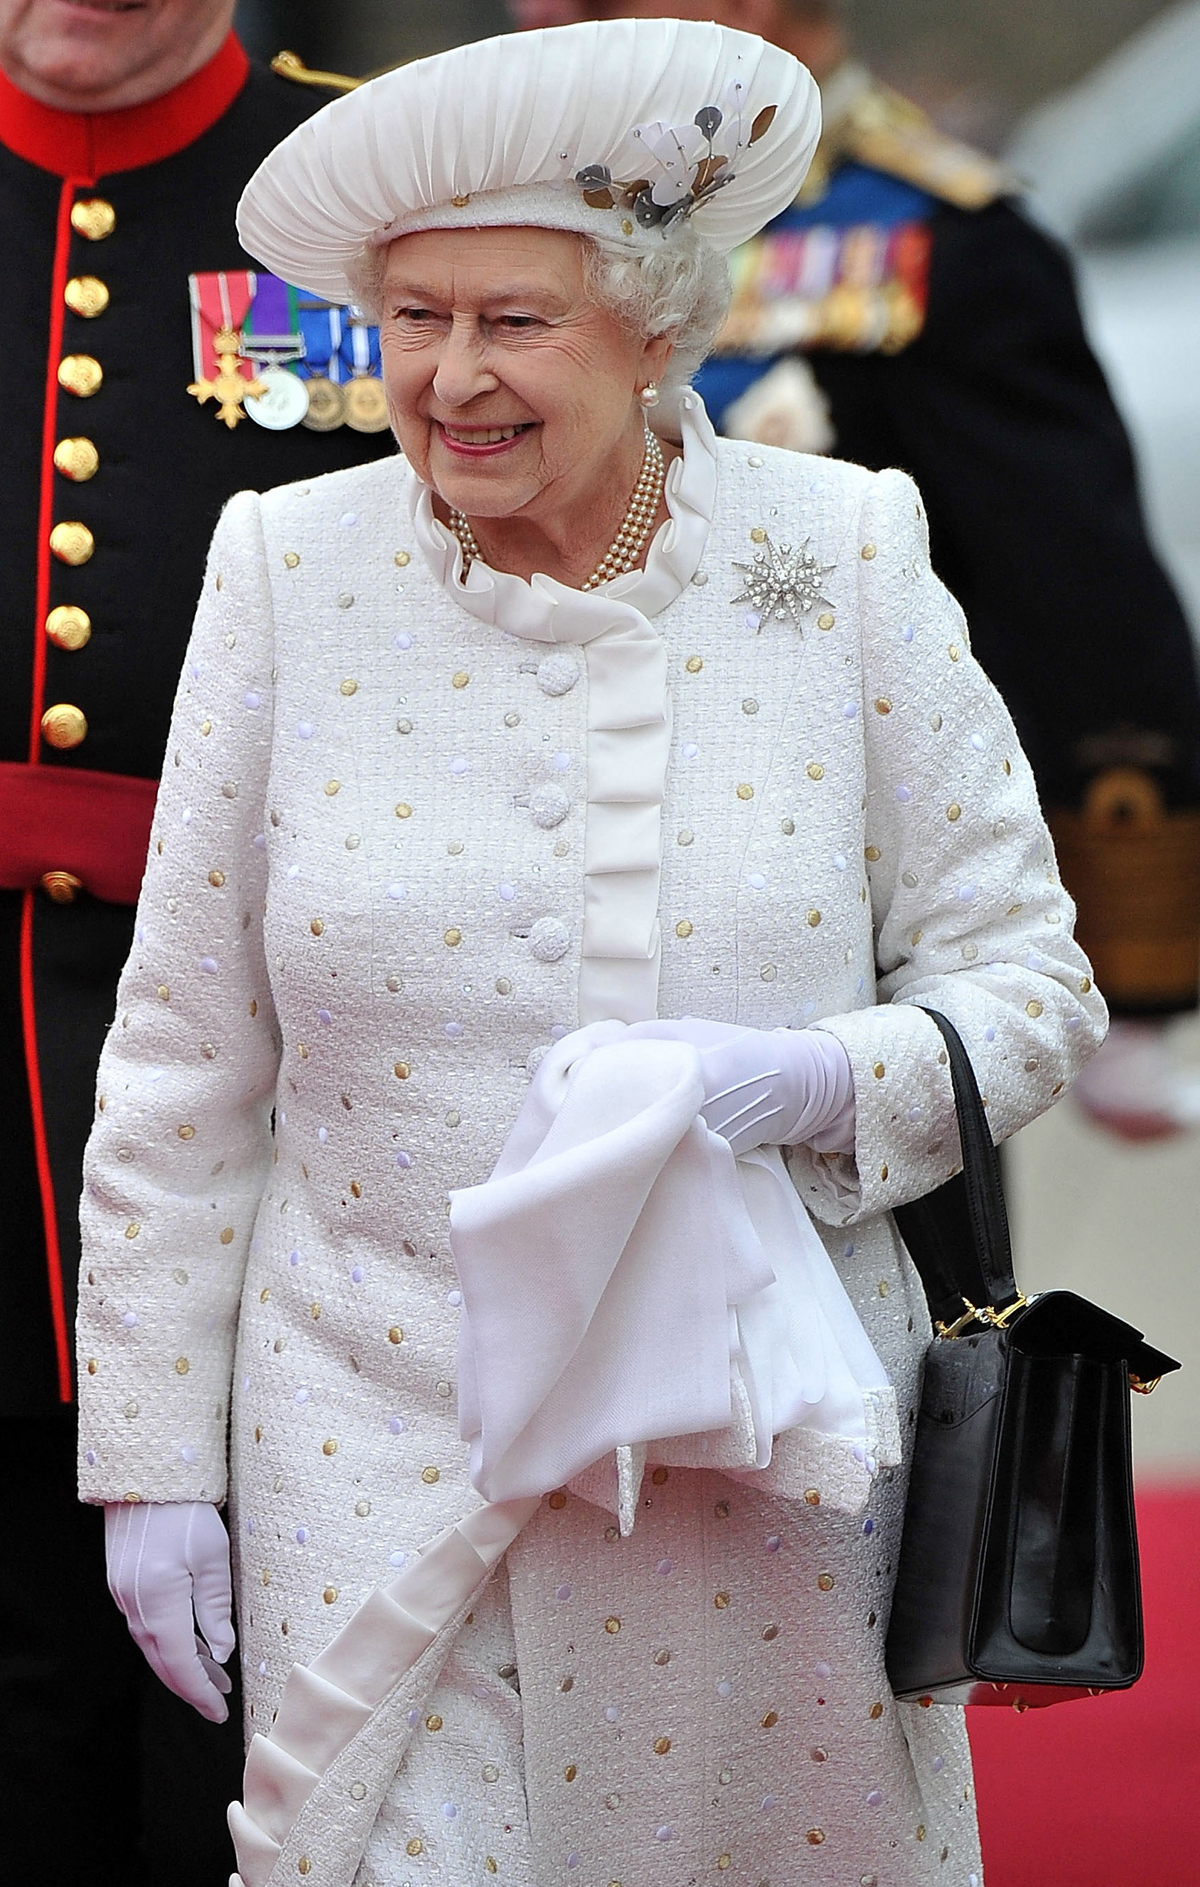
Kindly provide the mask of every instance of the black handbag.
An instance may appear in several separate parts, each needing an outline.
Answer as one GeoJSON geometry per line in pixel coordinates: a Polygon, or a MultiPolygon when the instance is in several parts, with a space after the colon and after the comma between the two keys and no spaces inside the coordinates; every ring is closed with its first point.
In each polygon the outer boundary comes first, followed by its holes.
{"type": "Polygon", "coordinates": [[[922,1281],[937,1334],[927,1351],[887,1650],[889,1681],[897,1697],[1014,1704],[1018,1709],[1132,1685],[1142,1672],[1143,1642],[1130,1438],[1130,1388],[1146,1391],[1179,1364],[1146,1344],[1137,1330],[1070,1291],[1054,1290],[1027,1300],[1017,1289],[997,1157],[971,1063],[956,1030],[942,1015],[927,1011],[946,1041],[957,1109],[964,1168],[947,1184],[894,1214],[922,1281]]]}

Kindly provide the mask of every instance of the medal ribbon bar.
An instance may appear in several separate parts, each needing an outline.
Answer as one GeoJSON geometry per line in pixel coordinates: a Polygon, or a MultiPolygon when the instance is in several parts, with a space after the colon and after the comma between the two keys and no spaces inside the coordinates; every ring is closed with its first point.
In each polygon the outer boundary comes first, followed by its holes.
{"type": "MultiPolygon", "coordinates": [[[[236,336],[236,346],[221,353],[238,352],[243,327],[255,293],[256,277],[251,271],[207,272],[188,276],[191,303],[194,374],[196,381],[215,378],[222,370],[222,360],[214,344],[217,336],[224,331],[236,336]]],[[[255,378],[253,361],[239,359],[235,371],[248,381],[255,378]]]]}

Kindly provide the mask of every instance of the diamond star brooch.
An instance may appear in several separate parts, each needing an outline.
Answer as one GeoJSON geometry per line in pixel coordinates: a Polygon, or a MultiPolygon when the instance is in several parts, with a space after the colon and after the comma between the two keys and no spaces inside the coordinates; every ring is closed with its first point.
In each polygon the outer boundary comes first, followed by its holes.
{"type": "Polygon", "coordinates": [[[775,545],[764,531],[751,564],[735,562],[733,566],[745,579],[743,592],[731,599],[732,605],[749,604],[762,620],[790,621],[798,627],[800,617],[810,612],[818,602],[829,603],[823,594],[823,579],[835,566],[823,566],[808,552],[809,539],[798,550],[786,545],[775,545]]]}

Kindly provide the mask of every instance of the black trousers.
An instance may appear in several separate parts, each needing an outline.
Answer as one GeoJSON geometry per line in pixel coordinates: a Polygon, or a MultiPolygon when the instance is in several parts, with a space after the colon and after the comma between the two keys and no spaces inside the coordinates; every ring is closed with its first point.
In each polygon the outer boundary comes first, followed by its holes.
{"type": "Polygon", "coordinates": [[[229,1722],[215,1727],[166,1690],[145,1664],[106,1588],[102,1509],[81,1507],[75,1496],[74,1417],[65,1409],[61,1416],[0,1421],[4,1457],[11,1470],[0,1548],[0,1877],[1,1887],[75,1887],[84,1878],[104,1887],[224,1887],[236,1863],[225,1820],[227,1804],[241,1793],[242,1744],[240,1690],[235,1685],[229,1722]]]}

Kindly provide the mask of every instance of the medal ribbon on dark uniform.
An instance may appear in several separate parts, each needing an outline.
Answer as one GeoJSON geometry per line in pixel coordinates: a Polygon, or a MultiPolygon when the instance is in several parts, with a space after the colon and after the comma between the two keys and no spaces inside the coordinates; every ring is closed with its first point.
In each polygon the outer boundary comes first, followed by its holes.
{"type": "Polygon", "coordinates": [[[254,295],[255,277],[250,271],[196,273],[189,277],[195,379],[186,390],[203,405],[212,398],[219,402],[216,417],[232,431],[245,415],[243,403],[248,394],[261,395],[267,388],[256,376],[253,362],[240,358],[241,330],[254,295]]]}
{"type": "Polygon", "coordinates": [[[389,423],[386,397],[381,377],[380,330],[352,311],[343,331],[341,358],[351,369],[351,376],[345,387],[346,424],[363,434],[384,431],[389,423]]]}
{"type": "Polygon", "coordinates": [[[344,317],[342,309],[322,302],[300,300],[298,304],[297,317],[305,345],[305,361],[300,371],[304,375],[308,396],[308,411],[302,423],[311,431],[332,431],[345,424],[345,399],[340,382],[349,376],[340,356],[344,317]]]}
{"type": "Polygon", "coordinates": [[[368,375],[379,378],[381,357],[379,328],[369,323],[361,316],[349,311],[343,325],[340,347],[341,358],[347,370],[346,378],[368,375]]]}
{"type": "Polygon", "coordinates": [[[731,258],[733,293],[730,311],[714,351],[719,355],[770,356],[789,349],[817,347],[854,352],[895,352],[908,345],[923,328],[931,238],[925,223],[909,222],[888,227],[865,223],[846,227],[823,225],[770,230],[739,248],[731,258]]]}
{"type": "Polygon", "coordinates": [[[242,352],[259,365],[263,393],[247,397],[245,413],[260,426],[273,431],[288,430],[302,422],[308,410],[308,394],[302,378],[288,368],[303,356],[305,342],[296,320],[296,291],[270,272],[260,272],[255,278],[255,290],[243,334],[242,352]]]}
{"type": "Polygon", "coordinates": [[[253,360],[273,364],[298,361],[304,357],[306,342],[298,323],[295,291],[280,278],[267,272],[260,272],[253,278],[254,290],[243,330],[243,352],[253,360]]]}
{"type": "Polygon", "coordinates": [[[307,377],[324,377],[335,383],[350,375],[344,367],[340,355],[345,316],[342,308],[322,302],[299,300],[297,306],[297,319],[305,345],[304,370],[307,377]]]}

